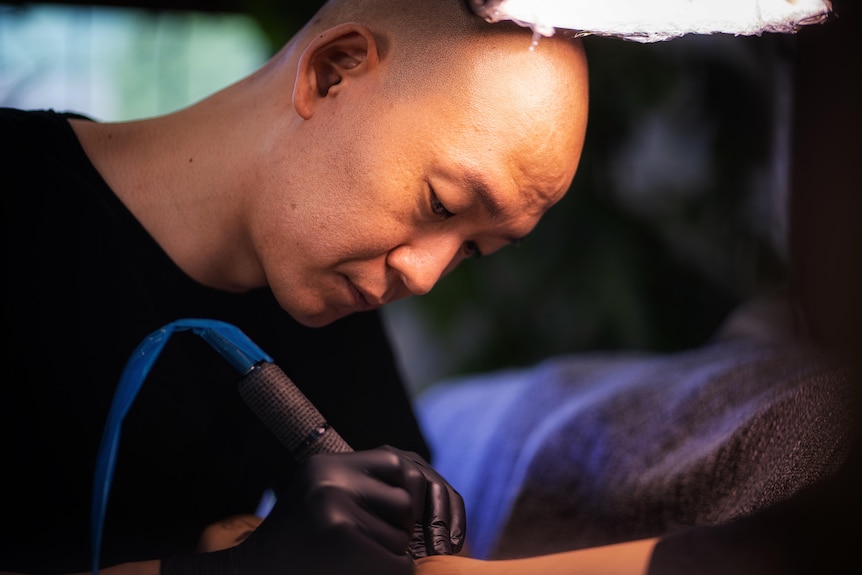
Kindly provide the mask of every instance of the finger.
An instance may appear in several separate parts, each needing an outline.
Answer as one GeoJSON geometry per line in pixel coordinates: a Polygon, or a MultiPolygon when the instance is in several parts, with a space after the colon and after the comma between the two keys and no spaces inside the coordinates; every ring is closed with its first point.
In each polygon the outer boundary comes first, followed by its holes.
{"type": "Polygon", "coordinates": [[[403,488],[409,500],[410,515],[403,518],[408,522],[403,524],[409,533],[414,526],[415,522],[421,519],[425,508],[427,481],[423,470],[401,452],[393,448],[387,448],[386,451],[398,459],[399,475],[392,474],[386,478],[394,485],[403,488]]]}
{"type": "Polygon", "coordinates": [[[409,534],[415,519],[413,497],[407,487],[402,461],[393,453],[380,450],[311,457],[308,466],[309,470],[305,490],[307,503],[317,508],[326,517],[326,510],[344,506],[359,516],[366,513],[373,513],[397,528],[409,534]],[[345,495],[353,502],[343,501],[345,495]]]}
{"type": "Polygon", "coordinates": [[[411,532],[391,523],[387,519],[372,513],[362,516],[359,529],[371,539],[387,550],[390,554],[401,556],[405,555],[409,548],[411,532]]]}
{"type": "Polygon", "coordinates": [[[446,485],[436,481],[428,483],[428,490],[426,502],[425,520],[425,542],[429,555],[447,555],[453,553],[450,530],[450,510],[449,491],[446,485]]]}
{"type": "Polygon", "coordinates": [[[354,485],[357,477],[361,475],[372,477],[388,485],[398,487],[405,487],[403,463],[400,457],[393,452],[381,449],[345,453],[329,454],[317,454],[311,457],[306,464],[305,484],[310,486],[326,484],[348,488],[354,485]]]}
{"type": "Polygon", "coordinates": [[[308,497],[320,508],[347,510],[357,518],[372,515],[384,521],[404,533],[409,534],[415,519],[413,498],[404,486],[393,486],[377,477],[360,470],[353,470],[351,475],[341,475],[339,484],[319,484],[308,497]]]}
{"type": "Polygon", "coordinates": [[[361,457],[361,462],[366,472],[393,486],[406,488],[410,494],[416,496],[420,491],[424,499],[424,475],[409,457],[405,457],[405,452],[387,446],[381,448],[355,453],[356,457],[361,457]]]}
{"type": "Polygon", "coordinates": [[[428,487],[428,482],[424,470],[412,461],[408,459],[402,459],[402,465],[405,481],[405,488],[411,497],[413,516],[413,521],[421,519],[425,515],[427,507],[428,487]]]}
{"type": "Polygon", "coordinates": [[[448,555],[454,552],[449,528],[452,505],[450,501],[450,492],[454,494],[456,499],[460,500],[460,496],[452,490],[443,478],[436,472],[416,453],[401,451],[391,448],[402,456],[416,470],[416,474],[421,474],[422,482],[411,472],[407,472],[408,481],[412,481],[417,486],[411,490],[416,502],[423,502],[421,513],[417,515],[418,519],[414,527],[409,550],[412,557],[419,558],[431,555],[448,555]],[[425,486],[420,500],[419,489],[425,486]]]}
{"type": "Polygon", "coordinates": [[[449,483],[426,462],[416,455],[418,459],[415,463],[423,468],[428,484],[426,499],[426,507],[424,512],[425,526],[425,540],[429,555],[457,553],[463,547],[466,524],[466,513],[463,499],[457,491],[453,489],[449,483]]]}
{"type": "Polygon", "coordinates": [[[424,523],[421,519],[414,524],[413,533],[409,543],[408,551],[411,557],[418,559],[428,556],[428,553],[426,544],[424,523]]]}
{"type": "Polygon", "coordinates": [[[449,496],[450,514],[449,523],[450,535],[450,539],[452,547],[452,553],[457,553],[462,550],[466,537],[466,510],[464,501],[460,494],[450,486],[451,491],[449,496]]]}
{"type": "MultiPolygon", "coordinates": [[[[311,515],[317,518],[316,524],[309,527],[325,535],[334,548],[350,543],[358,536],[370,538],[391,553],[404,554],[407,550],[411,531],[400,524],[392,521],[392,496],[366,491],[358,497],[354,494],[338,490],[327,494],[325,504],[320,507],[321,512],[311,515]]],[[[388,486],[387,489],[399,492],[402,499],[401,510],[409,514],[410,505],[405,490],[388,486]]]]}
{"type": "Polygon", "coordinates": [[[414,498],[406,488],[392,486],[372,478],[362,481],[363,486],[355,492],[367,510],[371,511],[379,517],[405,533],[410,534],[416,518],[414,498]]]}
{"type": "Polygon", "coordinates": [[[382,446],[381,450],[390,454],[398,460],[403,480],[402,484],[409,494],[413,503],[414,520],[422,517],[425,511],[425,503],[427,495],[427,475],[423,460],[416,453],[408,452],[389,446],[382,446]]]}

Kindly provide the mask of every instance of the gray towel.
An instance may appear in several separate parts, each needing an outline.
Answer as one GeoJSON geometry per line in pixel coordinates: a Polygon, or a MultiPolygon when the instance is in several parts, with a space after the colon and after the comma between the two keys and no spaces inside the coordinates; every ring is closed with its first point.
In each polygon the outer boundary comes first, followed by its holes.
{"type": "Polygon", "coordinates": [[[499,559],[555,552],[661,535],[685,526],[717,524],[783,500],[836,471],[850,449],[851,383],[849,371],[813,348],[783,336],[787,318],[774,315],[781,306],[744,308],[713,341],[699,348],[674,354],[603,353],[554,357],[533,367],[467,377],[436,384],[419,398],[416,409],[431,445],[436,467],[464,497],[468,513],[468,545],[473,556],[499,559]]]}

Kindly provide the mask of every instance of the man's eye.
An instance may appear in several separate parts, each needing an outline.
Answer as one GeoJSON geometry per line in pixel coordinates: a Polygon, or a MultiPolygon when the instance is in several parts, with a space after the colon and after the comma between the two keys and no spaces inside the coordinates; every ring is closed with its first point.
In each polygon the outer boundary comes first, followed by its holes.
{"type": "Polygon", "coordinates": [[[483,255],[481,251],[476,242],[472,241],[468,241],[464,243],[463,250],[465,257],[468,258],[478,259],[483,255]]]}
{"type": "Polygon", "coordinates": [[[430,203],[432,212],[443,219],[447,219],[452,217],[455,215],[447,209],[442,203],[433,189],[432,187],[430,190],[430,203]]]}

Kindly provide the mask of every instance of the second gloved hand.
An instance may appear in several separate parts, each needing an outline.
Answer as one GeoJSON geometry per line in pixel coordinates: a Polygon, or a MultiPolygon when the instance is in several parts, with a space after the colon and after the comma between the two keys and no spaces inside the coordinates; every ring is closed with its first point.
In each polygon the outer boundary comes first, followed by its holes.
{"type": "Polygon", "coordinates": [[[448,525],[456,525],[456,547],[460,548],[464,517],[461,497],[417,455],[388,447],[360,452],[314,456],[304,463],[295,482],[282,493],[269,515],[247,539],[235,547],[211,553],[175,557],[162,560],[161,575],[281,575],[289,574],[322,575],[349,573],[357,575],[406,575],[413,572],[413,562],[407,550],[415,553],[416,544],[410,542],[415,526],[422,526],[434,554],[433,546],[454,548],[448,525]]]}
{"type": "Polygon", "coordinates": [[[411,464],[423,476],[425,487],[423,502],[416,521],[409,547],[410,553],[415,559],[432,555],[446,555],[458,553],[463,546],[466,530],[466,514],[463,500],[458,492],[422,458],[416,453],[402,451],[388,446],[383,448],[392,451],[411,464]]]}

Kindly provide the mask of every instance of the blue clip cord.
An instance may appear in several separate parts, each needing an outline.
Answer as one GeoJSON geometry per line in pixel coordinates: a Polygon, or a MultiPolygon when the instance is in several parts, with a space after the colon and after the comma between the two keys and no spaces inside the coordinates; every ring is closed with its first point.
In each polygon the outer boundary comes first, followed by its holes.
{"type": "Polygon", "coordinates": [[[98,452],[93,490],[91,521],[92,573],[98,575],[105,512],[116,460],[122,422],[153,365],[170,337],[174,332],[191,330],[210,344],[242,375],[248,373],[254,365],[263,361],[272,362],[270,357],[235,326],[221,321],[206,319],[180,319],[153,332],[140,343],[126,363],[110,407],[98,452]]]}

